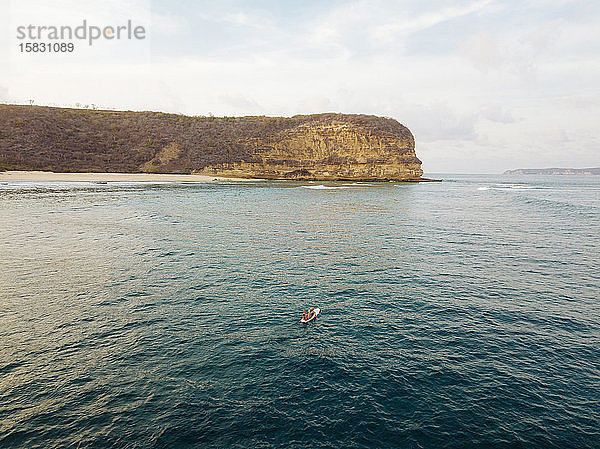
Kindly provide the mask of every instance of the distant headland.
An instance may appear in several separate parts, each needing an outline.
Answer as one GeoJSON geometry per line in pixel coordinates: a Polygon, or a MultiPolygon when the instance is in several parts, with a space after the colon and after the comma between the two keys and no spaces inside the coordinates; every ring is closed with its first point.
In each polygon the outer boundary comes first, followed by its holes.
{"type": "Polygon", "coordinates": [[[596,168],[581,168],[577,169],[573,168],[556,168],[534,169],[522,169],[508,170],[504,172],[504,174],[511,175],[527,175],[531,174],[536,175],[600,175],[600,167],[596,168]]]}
{"type": "Polygon", "coordinates": [[[421,161],[416,157],[414,137],[408,128],[393,119],[367,115],[328,113],[287,117],[250,116],[246,117],[187,116],[167,113],[77,109],[0,104],[0,170],[41,170],[57,172],[99,172],[193,174],[239,178],[318,180],[405,181],[428,181],[422,176],[421,161]]]}

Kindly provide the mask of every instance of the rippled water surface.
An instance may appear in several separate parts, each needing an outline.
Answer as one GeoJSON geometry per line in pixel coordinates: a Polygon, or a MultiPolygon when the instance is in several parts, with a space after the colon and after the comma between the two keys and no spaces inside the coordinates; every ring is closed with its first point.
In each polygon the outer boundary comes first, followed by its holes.
{"type": "Polygon", "coordinates": [[[155,448],[220,447],[328,447],[332,448],[505,447],[573,448],[600,447],[600,177],[446,176],[441,184],[381,184],[260,182],[185,184],[107,183],[10,183],[0,188],[0,448],[115,447],[155,448]],[[311,326],[297,324],[303,308],[320,306],[322,314],[311,326]]]}

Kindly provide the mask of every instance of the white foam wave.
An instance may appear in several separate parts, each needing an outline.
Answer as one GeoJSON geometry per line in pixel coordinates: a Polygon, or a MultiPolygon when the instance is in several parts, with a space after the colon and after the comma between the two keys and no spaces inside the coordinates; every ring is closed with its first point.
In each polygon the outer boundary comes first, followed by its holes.
{"type": "Polygon", "coordinates": [[[489,186],[478,187],[477,190],[479,191],[494,190],[508,191],[517,190],[532,190],[545,189],[548,187],[534,185],[514,184],[504,183],[496,184],[489,186]]]}
{"type": "Polygon", "coordinates": [[[318,190],[327,190],[338,189],[342,189],[345,187],[336,186],[316,185],[314,185],[309,186],[301,186],[302,188],[318,190]]]}
{"type": "Polygon", "coordinates": [[[495,184],[494,188],[506,190],[525,190],[538,189],[542,189],[545,187],[541,186],[532,185],[516,184],[511,184],[508,183],[504,184],[495,184]]]}

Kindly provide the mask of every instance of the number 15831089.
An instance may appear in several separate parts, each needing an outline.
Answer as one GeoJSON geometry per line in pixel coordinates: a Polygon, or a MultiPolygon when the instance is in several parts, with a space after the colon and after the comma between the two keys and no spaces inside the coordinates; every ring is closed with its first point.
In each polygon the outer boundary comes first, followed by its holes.
{"type": "Polygon", "coordinates": [[[47,43],[43,42],[39,43],[34,43],[28,42],[26,43],[20,43],[19,46],[21,52],[32,53],[64,53],[69,52],[69,53],[74,51],[74,45],[72,42],[66,43],[58,43],[60,42],[52,43],[47,43]]]}

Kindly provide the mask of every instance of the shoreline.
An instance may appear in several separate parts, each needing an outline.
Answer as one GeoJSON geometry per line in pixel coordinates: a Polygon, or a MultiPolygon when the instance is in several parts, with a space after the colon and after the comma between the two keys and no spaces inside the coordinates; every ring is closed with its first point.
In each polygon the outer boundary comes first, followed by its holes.
{"type": "Polygon", "coordinates": [[[71,172],[63,173],[44,171],[0,171],[0,182],[103,182],[202,182],[225,181],[258,181],[258,179],[247,179],[227,177],[189,174],[127,173],[117,173],[71,172]]]}
{"type": "MultiPolygon", "coordinates": [[[[62,172],[40,171],[24,171],[12,170],[10,171],[0,171],[0,182],[94,182],[98,183],[117,182],[221,182],[243,182],[264,181],[264,178],[246,178],[211,175],[189,174],[132,173],[114,173],[106,172],[102,173],[90,172],[62,172]]],[[[380,180],[374,179],[364,180],[346,179],[324,180],[311,180],[293,179],[290,181],[345,182],[353,181],[356,182],[385,182],[390,180],[380,180]]],[[[420,178],[394,182],[409,182],[413,183],[428,182],[440,182],[442,180],[426,178],[420,178]]]]}

